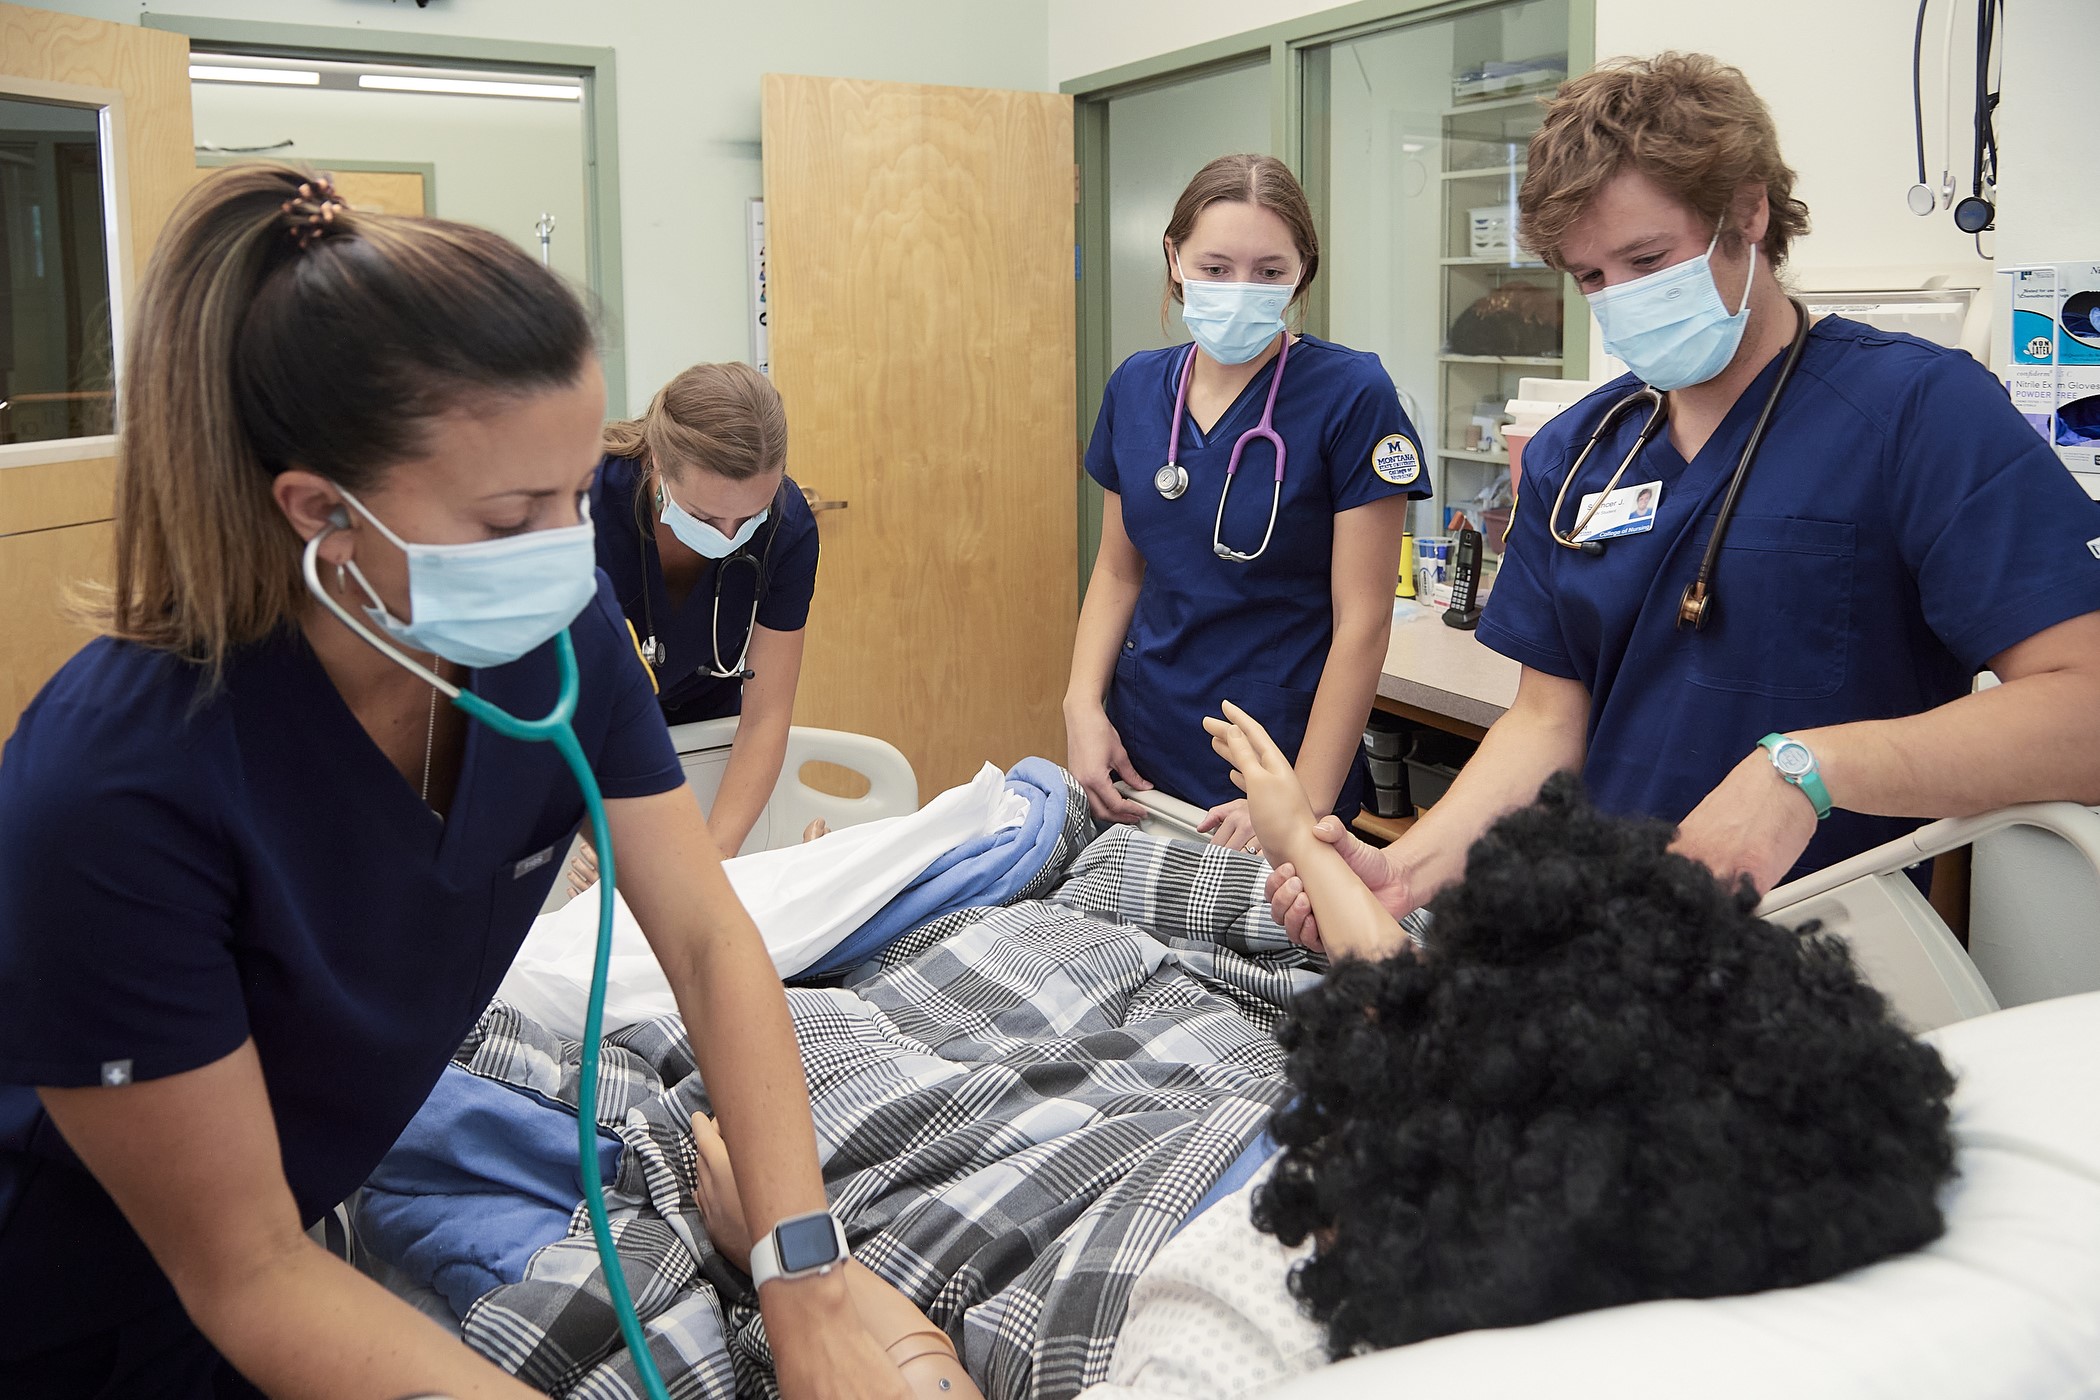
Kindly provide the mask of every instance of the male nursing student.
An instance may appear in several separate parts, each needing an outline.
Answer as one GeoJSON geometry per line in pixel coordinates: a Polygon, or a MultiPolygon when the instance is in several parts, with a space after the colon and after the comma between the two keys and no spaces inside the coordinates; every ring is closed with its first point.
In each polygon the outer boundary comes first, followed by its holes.
{"type": "MultiPolygon", "coordinates": [[[[2038,800],[2100,801],[2100,508],[2088,500],[1986,370],[1965,354],[1833,316],[1808,325],[1774,274],[1808,224],[1768,113],[1739,72],[1701,55],[1609,64],[1562,86],[1532,142],[1519,210],[1527,244],[1587,293],[1609,349],[1633,371],[1553,419],[1526,447],[1524,492],[1478,638],[1523,665],[1518,696],[1444,798],[1394,846],[1376,853],[1327,826],[1358,873],[1395,912],[1414,907],[1461,876],[1468,846],[1497,815],[1529,801],[1552,772],[1579,768],[1601,806],[1679,822],[1678,849],[1762,890],[1900,835],[1921,821],[2038,800]],[[1585,503],[1653,491],[1647,528],[1584,540],[1585,503]],[[1604,430],[1576,480],[1569,473],[1612,408],[1644,383],[1663,392],[1666,427],[1637,449],[1649,406],[1635,402],[1604,430]],[[1767,406],[1771,411],[1704,590],[1695,587],[1726,496],[1767,406]],[[1707,608],[1703,627],[1680,624],[1688,593],[1707,608]],[[1971,695],[1972,676],[1986,667],[2005,684],[1971,695]]],[[[1291,871],[1271,880],[1276,915],[1300,937],[1317,938],[1291,871]]]]}
{"type": "Polygon", "coordinates": [[[609,424],[592,496],[598,558],[655,674],[663,713],[670,725],[739,715],[731,756],[709,816],[709,828],[724,855],[736,855],[774,790],[785,755],[820,547],[814,517],[795,483],[786,476],[787,424],[780,397],[767,378],[746,364],[694,365],[663,386],[641,419],[609,424]]]}
{"type": "Polygon", "coordinates": [[[1135,354],[1111,375],[1085,465],[1105,491],[1100,547],[1080,620],[1065,707],[1069,763],[1099,820],[1139,821],[1144,811],[1114,787],[1116,777],[1208,809],[1203,826],[1223,846],[1259,849],[1246,809],[1200,723],[1228,700],[1258,717],[1293,760],[1316,810],[1355,816],[1365,787],[1361,735],[1385,655],[1406,505],[1430,490],[1418,438],[1378,357],[1287,330],[1285,315],[1310,287],[1320,265],[1317,237],[1303,192],[1284,164],[1269,156],[1229,155],[1204,166],[1180,196],[1162,240],[1169,287],[1195,343],[1135,354]]]}
{"type": "MultiPolygon", "coordinates": [[[[30,704],[0,762],[0,1392],[14,1400],[222,1400],[228,1396],[525,1398],[530,1392],[302,1233],[360,1185],[415,1112],[510,965],[584,811],[576,784],[553,748],[474,726],[424,678],[351,630],[358,619],[438,677],[513,715],[545,715],[559,690],[557,633],[568,632],[583,676],[571,727],[603,790],[624,893],[676,991],[756,1228],[821,1216],[825,1203],[799,1057],[777,975],[716,860],[625,627],[595,571],[586,494],[597,463],[604,394],[587,315],[560,281],[503,238],[465,225],[350,211],[322,177],[271,164],[219,171],[186,195],[159,239],[130,328],[112,590],[99,611],[102,630],[30,704]]],[[[784,1392],[805,1397],[905,1396],[836,1277],[788,1276],[759,1287],[784,1392]]]]}

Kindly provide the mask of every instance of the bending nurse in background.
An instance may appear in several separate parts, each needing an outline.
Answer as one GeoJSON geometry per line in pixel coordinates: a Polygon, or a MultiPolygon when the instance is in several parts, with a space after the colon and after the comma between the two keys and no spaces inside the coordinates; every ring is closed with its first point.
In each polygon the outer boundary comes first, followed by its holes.
{"type": "MultiPolygon", "coordinates": [[[[1700,54],[1611,63],[1562,85],[1531,144],[1518,206],[1530,249],[1587,293],[1608,347],[1633,369],[1550,421],[1526,446],[1524,493],[1478,639],[1523,664],[1518,695],[1444,798],[1390,848],[1373,851],[1327,823],[1321,829],[1391,912],[1405,912],[1461,878],[1470,845],[1500,814],[1529,803],[1552,773],[1579,768],[1599,807],[1678,822],[1677,850],[1761,891],[1897,837],[1924,821],[2035,800],[2100,801],[2100,514],[1990,373],[1965,353],[1830,315],[1808,325],[1774,274],[1808,223],[1769,113],[1739,72],[1700,54]],[[1622,490],[1653,490],[1651,528],[1612,539],[1599,553],[1563,545],[1583,494],[1599,492],[1623,460],[1622,490]],[[1637,448],[1644,412],[1625,415],[1601,437],[1580,481],[1567,476],[1614,404],[1644,382],[1667,395],[1668,432],[1637,448]],[[1697,578],[1733,480],[1742,482],[1718,555],[1704,627],[1679,626],[1680,601],[1697,578]],[[1769,402],[1768,433],[1745,469],[1745,451],[1769,402]],[[1972,677],[1986,667],[2005,683],[1972,695],[1972,677]]],[[[1300,940],[1317,937],[1290,870],[1271,880],[1275,914],[1300,940]]]]}
{"type": "Polygon", "coordinates": [[[1205,165],[1179,197],[1161,244],[1169,288],[1195,344],[1133,354],[1111,376],[1084,461],[1105,494],[1100,546],[1080,619],[1065,707],[1069,760],[1099,820],[1138,821],[1144,812],[1113,785],[1159,789],[1209,810],[1204,825],[1219,845],[1259,849],[1246,809],[1200,723],[1228,700],[1260,719],[1291,759],[1317,812],[1354,817],[1365,786],[1361,737],[1384,659],[1407,502],[1429,493],[1419,438],[1377,356],[1287,330],[1284,314],[1303,299],[1319,268],[1318,240],[1303,192],[1285,165],[1268,155],[1229,155],[1205,165]]]}
{"type": "Polygon", "coordinates": [[[733,362],[693,366],[663,386],[642,418],[607,425],[602,462],[591,492],[599,559],[655,673],[663,716],[672,725],[739,715],[733,748],[707,823],[723,856],[735,856],[771,796],[785,757],[820,546],[814,517],[794,481],[786,476],[787,422],[778,392],[756,368],[733,362]]]}
{"type": "MultiPolygon", "coordinates": [[[[303,1233],[362,1183],[421,1104],[512,962],[584,811],[580,793],[551,745],[504,740],[343,627],[305,591],[301,546],[319,535],[320,583],[446,677],[509,712],[540,714],[557,690],[557,634],[567,628],[584,678],[572,725],[606,796],[623,891],[675,989],[757,1227],[826,1207],[801,1065],[778,976],[719,865],[621,617],[594,570],[587,501],[605,401],[587,314],[561,281],[502,237],[471,226],[350,211],[321,176],[261,163],[215,173],[185,196],[159,239],[129,334],[115,528],[116,586],[99,610],[102,631],[32,701],[0,762],[0,1390],[11,1396],[215,1400],[254,1395],[524,1397],[532,1393],[303,1233]]],[[[802,1397],[904,1396],[835,1277],[769,1281],[760,1294],[785,1393],[802,1397]]]]}

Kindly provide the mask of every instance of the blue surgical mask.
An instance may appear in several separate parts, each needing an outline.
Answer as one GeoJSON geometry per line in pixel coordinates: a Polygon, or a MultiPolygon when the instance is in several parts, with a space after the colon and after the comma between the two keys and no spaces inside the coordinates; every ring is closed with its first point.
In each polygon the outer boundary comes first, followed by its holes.
{"type": "Polygon", "coordinates": [[[393,617],[353,560],[343,567],[369,599],[365,611],[375,625],[398,642],[471,668],[498,667],[530,652],[569,626],[597,591],[594,531],[585,502],[583,518],[577,526],[539,530],[501,539],[453,545],[430,545],[405,542],[346,490],[342,497],[407,557],[411,622],[393,617]]]}
{"type": "Polygon", "coordinates": [[[658,493],[661,504],[661,518],[680,542],[708,559],[720,560],[739,550],[753,538],[770,513],[769,507],[744,522],[734,537],[725,535],[713,526],[683,510],[660,486],[658,493]]]}
{"type": "Polygon", "coordinates": [[[1609,353],[1624,361],[1638,378],[1657,389],[1670,392],[1712,379],[1726,367],[1739,347],[1747,325],[1749,294],[1758,248],[1752,244],[1741,306],[1734,315],[1727,312],[1712,273],[1711,258],[1719,233],[1705,254],[1625,283],[1589,294],[1587,299],[1609,353]]]}
{"type": "MultiPolygon", "coordinates": [[[[1196,344],[1219,364],[1236,365],[1255,359],[1285,328],[1284,314],[1295,291],[1295,284],[1282,285],[1194,280],[1182,276],[1182,318],[1196,344]]],[[[1175,261],[1177,274],[1181,273],[1177,255],[1175,261]]]]}

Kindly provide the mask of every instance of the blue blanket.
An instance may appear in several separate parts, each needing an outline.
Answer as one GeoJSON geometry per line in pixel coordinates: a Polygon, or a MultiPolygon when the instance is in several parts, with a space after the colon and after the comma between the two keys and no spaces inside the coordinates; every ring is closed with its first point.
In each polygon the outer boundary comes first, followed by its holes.
{"type": "MultiPolygon", "coordinates": [[[[523,1090],[448,1065],[433,1093],[368,1181],[358,1212],[358,1231],[374,1253],[444,1296],[458,1314],[495,1286],[520,1281],[534,1252],[565,1237],[582,1192],[577,1156],[577,1120],[573,1110],[523,1090]]],[[[604,1180],[614,1180],[622,1147],[618,1138],[600,1128],[599,1157],[604,1180]]]]}
{"type": "Polygon", "coordinates": [[[1028,816],[1016,826],[964,843],[939,858],[864,924],[795,980],[808,980],[842,972],[864,964],[905,933],[943,915],[965,908],[1006,904],[1020,895],[1051,863],[1067,825],[1068,787],[1063,769],[1043,758],[1025,758],[1008,773],[1007,788],[1028,800],[1028,816]]]}

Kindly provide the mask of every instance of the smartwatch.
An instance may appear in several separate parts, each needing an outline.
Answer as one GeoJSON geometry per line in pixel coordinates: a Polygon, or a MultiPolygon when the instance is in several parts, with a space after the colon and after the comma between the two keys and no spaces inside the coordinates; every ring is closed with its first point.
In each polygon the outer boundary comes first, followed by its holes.
{"type": "Polygon", "coordinates": [[[768,1234],[755,1241],[750,1252],[750,1272],[755,1290],[773,1279],[793,1279],[828,1273],[851,1257],[843,1228],[827,1210],[782,1219],[768,1234]]]}
{"type": "Polygon", "coordinates": [[[1827,819],[1833,809],[1828,790],[1821,777],[1815,757],[1807,745],[1786,735],[1773,732],[1758,742],[1770,754],[1773,765],[1782,780],[1800,790],[1811,802],[1819,821],[1827,819]]]}

